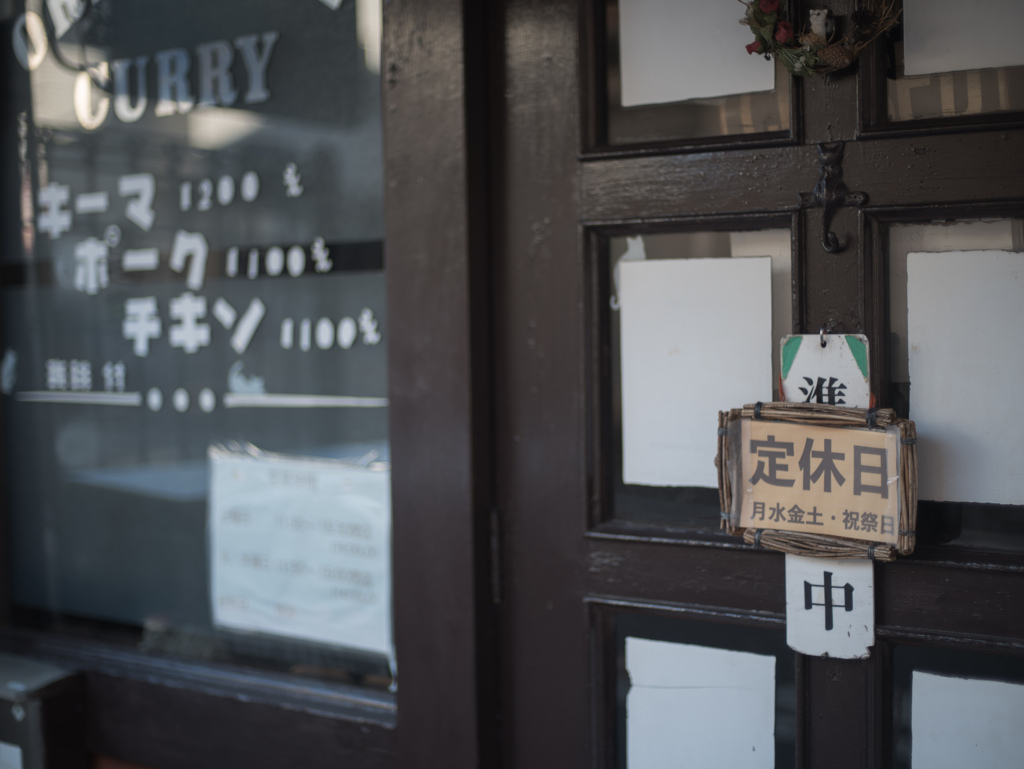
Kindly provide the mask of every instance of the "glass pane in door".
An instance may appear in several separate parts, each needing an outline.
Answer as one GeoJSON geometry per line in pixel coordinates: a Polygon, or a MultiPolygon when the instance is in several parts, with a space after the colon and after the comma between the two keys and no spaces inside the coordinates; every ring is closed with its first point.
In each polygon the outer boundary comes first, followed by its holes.
{"type": "Polygon", "coordinates": [[[610,145],[658,141],[679,141],[762,134],[786,135],[790,128],[791,77],[782,65],[764,60],[761,56],[749,54],[743,49],[753,36],[738,23],[744,12],[741,6],[715,3],[683,4],[661,0],[609,0],[605,7],[607,66],[604,79],[607,87],[607,138],[610,145]]]}
{"type": "Polygon", "coordinates": [[[919,443],[919,493],[918,534],[920,543],[954,542],[958,545],[995,550],[1018,550],[1024,547],[1024,490],[1019,483],[1016,372],[1024,366],[1018,345],[1000,343],[998,328],[1013,328],[1024,299],[1024,284],[1019,280],[1024,259],[1024,231],[1021,220],[1004,219],[892,225],[889,230],[890,403],[902,415],[916,420],[919,443]]]}
{"type": "Polygon", "coordinates": [[[781,228],[764,230],[671,232],[609,238],[608,317],[610,348],[610,426],[608,472],[612,503],[611,516],[618,520],[670,528],[718,531],[720,519],[715,462],[718,411],[777,398],[779,340],[792,331],[790,230],[781,228]]]}

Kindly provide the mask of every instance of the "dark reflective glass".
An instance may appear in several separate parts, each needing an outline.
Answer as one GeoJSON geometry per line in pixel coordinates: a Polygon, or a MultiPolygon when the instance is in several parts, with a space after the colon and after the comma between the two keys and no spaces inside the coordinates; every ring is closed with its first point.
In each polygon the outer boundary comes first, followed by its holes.
{"type": "Polygon", "coordinates": [[[384,280],[378,2],[139,2],[29,3],[4,25],[9,95],[4,123],[3,296],[3,414],[14,599],[24,621],[47,626],[121,628],[147,648],[208,658],[236,660],[348,679],[371,675],[388,682],[388,666],[382,657],[282,632],[282,637],[215,628],[207,518],[210,447],[243,446],[300,457],[336,458],[387,469],[387,315],[384,280]]]}

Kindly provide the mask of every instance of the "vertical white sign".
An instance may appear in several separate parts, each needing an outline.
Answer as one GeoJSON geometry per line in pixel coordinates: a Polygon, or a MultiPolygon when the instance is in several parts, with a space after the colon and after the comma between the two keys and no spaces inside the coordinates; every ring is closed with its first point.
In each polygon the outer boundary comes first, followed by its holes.
{"type": "Polygon", "coordinates": [[[1021,469],[1024,452],[1024,400],[1020,396],[1020,382],[1024,380],[1024,351],[1016,334],[1024,325],[1024,254],[1006,251],[965,251],[940,253],[910,253],[907,258],[907,298],[911,418],[918,426],[919,498],[938,501],[1014,504],[1024,503],[1024,474],[1021,469]]]}
{"type": "Polygon", "coordinates": [[[663,486],[717,487],[717,411],[772,398],[771,283],[771,258],[753,258],[645,260],[620,263],[620,303],[623,458],[624,483],[663,486]]]}
{"type": "Polygon", "coordinates": [[[266,633],[374,652],[392,657],[390,531],[390,475],[387,470],[359,467],[335,461],[233,453],[210,449],[211,484],[209,515],[211,601],[214,624],[221,628],[266,633]]]}
{"type": "Polygon", "coordinates": [[[850,659],[867,658],[874,643],[874,603],[873,562],[865,559],[840,559],[807,557],[786,554],[787,644],[794,650],[806,655],[850,659]]]}

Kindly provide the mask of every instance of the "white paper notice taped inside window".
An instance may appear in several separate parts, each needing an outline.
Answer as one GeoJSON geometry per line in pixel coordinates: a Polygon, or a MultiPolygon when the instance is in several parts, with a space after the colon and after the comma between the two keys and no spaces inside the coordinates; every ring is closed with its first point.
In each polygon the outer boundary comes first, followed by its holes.
{"type": "Polygon", "coordinates": [[[390,471],[381,463],[365,467],[346,462],[210,449],[211,478],[209,513],[211,600],[214,625],[220,628],[272,634],[392,656],[390,471]]]}
{"type": "Polygon", "coordinates": [[[1002,767],[1019,766],[1024,747],[1024,732],[1020,727],[1024,703],[1024,685],[987,680],[958,678],[914,670],[912,682],[912,769],[960,769],[964,767],[1002,767]]]}
{"type": "Polygon", "coordinates": [[[623,424],[623,479],[625,483],[658,486],[717,487],[716,454],[718,412],[743,404],[772,399],[771,260],[767,257],[721,259],[665,259],[620,263],[622,420],[623,424]]]}
{"type": "Polygon", "coordinates": [[[936,501],[1020,504],[1024,501],[1024,475],[1021,471],[1021,457],[1024,453],[1024,404],[1019,395],[1019,384],[1024,378],[1024,353],[1014,334],[1024,325],[1024,254],[1005,251],[966,251],[939,253],[910,253],[907,258],[907,303],[910,387],[910,418],[918,424],[919,498],[936,501]]]}
{"type": "Polygon", "coordinates": [[[706,767],[729,767],[733,769],[769,769],[775,765],[775,656],[631,637],[626,637],[625,662],[631,686],[626,697],[627,766],[631,769],[674,769],[681,766],[706,767]]]}
{"type": "Polygon", "coordinates": [[[743,48],[754,39],[748,28],[738,23],[744,10],[739,4],[722,2],[683,3],[676,0],[622,0],[619,4],[619,39],[621,70],[622,105],[626,107],[772,90],[775,85],[774,67],[761,56],[747,54],[743,48]]]}
{"type": "Polygon", "coordinates": [[[904,0],[904,67],[906,76],[1024,65],[1024,48],[1019,40],[1024,19],[1024,4],[1017,0],[977,0],[968,7],[957,0],[904,0]]]}

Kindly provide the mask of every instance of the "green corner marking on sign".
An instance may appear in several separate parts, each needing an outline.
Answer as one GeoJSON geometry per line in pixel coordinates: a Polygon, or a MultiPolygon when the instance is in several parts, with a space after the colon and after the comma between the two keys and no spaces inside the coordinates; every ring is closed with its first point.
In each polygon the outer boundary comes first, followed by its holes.
{"type": "Polygon", "coordinates": [[[786,379],[794,360],[803,340],[801,336],[790,336],[784,343],[782,349],[782,378],[786,379]]]}
{"type": "Polygon", "coordinates": [[[867,347],[860,339],[853,335],[846,335],[845,339],[850,350],[863,376],[867,381],[868,375],[867,347]]]}

